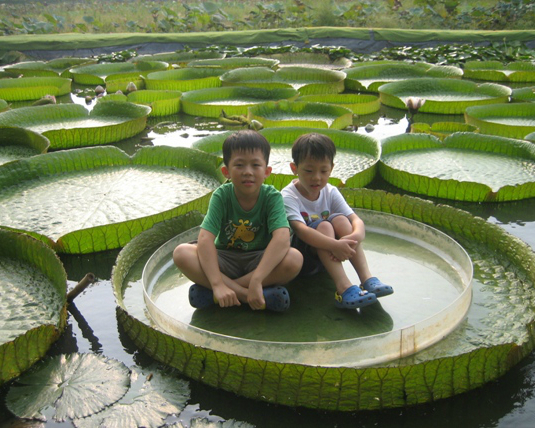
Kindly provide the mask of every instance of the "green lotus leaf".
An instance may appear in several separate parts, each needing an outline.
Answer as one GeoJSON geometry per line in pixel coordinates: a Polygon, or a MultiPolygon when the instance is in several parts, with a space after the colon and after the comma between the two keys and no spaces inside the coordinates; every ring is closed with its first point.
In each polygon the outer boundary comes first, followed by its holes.
{"type": "MultiPolygon", "coordinates": [[[[126,102],[128,101],[128,97],[124,93],[118,92],[116,93],[112,93],[101,96],[100,96],[96,98],[98,103],[103,102],[115,101],[120,102],[126,102]]],[[[149,115],[149,117],[152,113],[152,109],[149,115]]]]}
{"type": "Polygon", "coordinates": [[[45,355],[49,348],[59,337],[66,325],[67,312],[66,307],[66,274],[61,262],[52,249],[43,243],[27,235],[8,230],[0,229],[0,300],[1,304],[0,355],[0,385],[20,375],[45,355]]]}
{"type": "Polygon", "coordinates": [[[117,316],[125,331],[138,347],[159,361],[176,368],[188,377],[249,398],[296,407],[348,411],[401,407],[431,402],[473,390],[500,377],[532,352],[534,345],[530,332],[534,317],[532,309],[535,296],[532,287],[535,280],[535,255],[529,246],[500,228],[464,211],[417,198],[364,189],[345,189],[341,191],[351,206],[398,215],[428,224],[441,230],[462,243],[478,267],[475,273],[474,300],[465,322],[439,343],[413,355],[387,364],[368,367],[325,366],[281,363],[236,356],[229,352],[216,351],[207,346],[197,346],[162,332],[148,318],[141,288],[141,272],[148,258],[156,249],[179,233],[191,230],[193,224],[200,224],[202,216],[193,212],[161,223],[133,239],[119,254],[111,278],[118,307],[117,316]],[[511,294],[522,294],[522,299],[512,299],[511,294]],[[501,317],[495,316],[499,309],[501,317]]]}
{"type": "Polygon", "coordinates": [[[535,131],[535,104],[531,103],[515,103],[513,104],[497,104],[485,106],[476,106],[467,108],[465,112],[465,119],[466,123],[477,126],[481,133],[497,135],[513,138],[522,139],[527,135],[535,131]]]}
{"type": "Polygon", "coordinates": [[[71,77],[69,69],[75,66],[85,64],[95,63],[98,61],[88,58],[57,58],[46,62],[44,61],[27,61],[14,64],[4,67],[5,70],[16,76],[21,75],[25,77],[45,76],[50,77],[62,77],[69,78],[71,77]]]}
{"type": "Polygon", "coordinates": [[[40,134],[23,128],[11,126],[0,126],[0,165],[11,161],[36,155],[37,154],[46,153],[50,145],[49,139],[40,134]]]}
{"type": "Polygon", "coordinates": [[[450,114],[463,114],[466,108],[472,106],[508,102],[512,90],[508,87],[492,83],[484,83],[479,85],[473,82],[446,78],[418,78],[384,84],[379,89],[381,103],[388,106],[407,110],[406,102],[409,97],[424,99],[426,103],[418,110],[423,113],[450,114]]]}
{"type": "Polygon", "coordinates": [[[188,148],[162,146],[141,148],[132,158],[116,147],[107,146],[62,151],[35,156],[0,166],[0,203],[3,208],[0,212],[0,225],[30,233],[37,238],[50,243],[58,252],[79,254],[95,252],[122,247],[134,236],[157,222],[206,204],[210,194],[224,179],[218,167],[221,161],[219,157],[188,148]]]}
{"type": "Polygon", "coordinates": [[[278,60],[263,58],[231,57],[233,58],[200,59],[198,60],[193,60],[188,63],[186,67],[214,68],[226,70],[238,68],[253,67],[261,67],[276,68],[279,62],[278,60]]]}
{"type": "Polygon", "coordinates": [[[301,95],[339,93],[344,91],[344,85],[345,73],[340,71],[306,67],[289,66],[280,69],[276,71],[263,67],[256,69],[237,69],[229,71],[220,77],[224,86],[247,86],[267,88],[287,87],[291,87],[298,90],[301,95]]]}
{"type": "Polygon", "coordinates": [[[270,59],[274,59],[279,61],[278,67],[292,66],[296,66],[313,68],[314,67],[324,69],[342,69],[350,67],[353,63],[350,59],[343,57],[332,60],[331,59],[328,54],[309,52],[284,52],[286,53],[263,54],[262,57],[270,59]]]}
{"type": "Polygon", "coordinates": [[[256,120],[262,123],[264,127],[287,127],[294,126],[339,129],[343,129],[352,124],[353,113],[350,109],[330,104],[290,101],[282,100],[282,101],[262,103],[249,108],[249,118],[256,120]]]}
{"type": "Polygon", "coordinates": [[[142,75],[137,72],[133,72],[131,73],[123,73],[110,75],[105,78],[106,92],[109,93],[113,93],[119,91],[124,92],[124,93],[128,92],[128,86],[132,83],[137,87],[135,88],[140,90],[145,88],[145,81],[142,75]]]}
{"type": "Polygon", "coordinates": [[[535,146],[525,141],[473,133],[456,133],[449,136],[442,142],[430,135],[422,134],[403,134],[383,139],[379,171],[382,177],[391,184],[408,191],[433,197],[474,202],[497,202],[526,199],[535,196],[535,146]]]}
{"type": "Polygon", "coordinates": [[[497,61],[467,61],[464,66],[464,77],[466,78],[490,81],[528,82],[535,82],[535,65],[531,62],[524,61],[514,62],[505,65],[497,61]]]}
{"type": "MultiPolygon", "coordinates": [[[[371,136],[337,130],[299,127],[284,128],[276,127],[264,129],[259,132],[270,142],[271,151],[269,164],[272,168],[272,175],[265,181],[281,189],[296,177],[291,172],[289,165],[292,161],[291,152],[291,147],[294,141],[301,135],[314,132],[324,134],[331,138],[337,148],[335,163],[329,182],[335,186],[360,187],[367,186],[376,176],[376,167],[380,154],[380,143],[371,136]]],[[[200,139],[193,143],[193,148],[221,156],[223,142],[231,132],[226,132],[200,139]]]]}
{"type": "Polygon", "coordinates": [[[389,61],[377,62],[371,63],[362,63],[354,65],[354,67],[344,70],[347,75],[345,82],[346,89],[358,91],[378,92],[379,87],[385,83],[401,81],[408,79],[429,77],[438,78],[460,78],[462,75],[462,70],[456,67],[439,66],[435,66],[425,63],[419,63],[411,64],[403,62],[389,61]]]}
{"type": "Polygon", "coordinates": [[[42,134],[50,140],[50,149],[61,149],[112,143],[134,136],[145,129],[147,117],[150,112],[150,107],[135,104],[113,101],[103,103],[97,103],[90,113],[84,106],[76,104],[56,104],[32,107],[23,107],[0,113],[0,125],[17,125],[42,134]]]}
{"type": "Polygon", "coordinates": [[[178,91],[148,90],[140,90],[129,93],[127,96],[127,100],[134,103],[139,104],[147,105],[151,107],[151,112],[148,116],[165,116],[175,114],[180,111],[180,98],[182,93],[178,91]]]}
{"type": "Polygon", "coordinates": [[[176,64],[183,67],[193,60],[202,59],[217,59],[224,58],[226,54],[212,51],[185,51],[183,52],[166,52],[149,55],[140,55],[131,60],[136,62],[143,61],[162,61],[171,64],[176,64]]]}
{"type": "Polygon", "coordinates": [[[453,133],[460,132],[478,132],[477,127],[469,124],[458,122],[435,122],[431,125],[427,123],[415,123],[411,124],[411,133],[425,133],[433,135],[441,140],[444,140],[444,138],[453,133]]]}
{"type": "Polygon", "coordinates": [[[533,87],[529,87],[517,88],[512,90],[511,99],[514,101],[518,101],[535,102],[535,87],[531,86],[533,87]]]}
{"type": "Polygon", "coordinates": [[[0,98],[9,101],[15,101],[36,100],[46,95],[50,95],[59,96],[69,94],[71,90],[71,80],[66,78],[56,77],[23,77],[14,79],[0,79],[0,98]]]}
{"type": "Polygon", "coordinates": [[[1,99],[0,100],[0,112],[2,112],[8,110],[10,107],[8,103],[5,100],[1,99]]]}
{"type": "Polygon", "coordinates": [[[183,68],[185,69],[171,70],[151,73],[145,77],[145,83],[146,89],[159,90],[175,90],[183,92],[205,88],[220,87],[221,83],[219,76],[223,74],[226,70],[214,68],[183,68]]]}
{"type": "Polygon", "coordinates": [[[130,387],[129,369],[121,362],[101,355],[72,353],[49,358],[38,365],[31,371],[20,377],[10,389],[6,399],[6,405],[12,413],[21,418],[46,421],[45,412],[49,407],[54,409],[53,420],[60,422],[70,419],[86,417],[102,411],[123,397],[130,387]]]}
{"type": "Polygon", "coordinates": [[[83,65],[71,68],[70,72],[75,83],[86,85],[100,85],[104,84],[107,77],[115,74],[136,73],[145,76],[150,73],[162,70],[166,70],[169,66],[167,63],[158,61],[143,61],[138,63],[132,63],[128,62],[122,63],[103,63],[88,65],[83,65]]]}
{"type": "Polygon", "coordinates": [[[299,97],[296,101],[313,102],[320,102],[337,105],[343,107],[349,108],[355,114],[362,115],[371,114],[379,111],[381,104],[378,97],[374,95],[362,94],[324,94],[322,95],[307,95],[299,97]]]}
{"type": "Polygon", "coordinates": [[[269,101],[276,101],[284,99],[291,100],[297,98],[298,93],[295,89],[285,88],[266,89],[254,87],[222,87],[220,88],[209,88],[186,92],[182,96],[181,100],[182,104],[182,111],[187,114],[195,116],[210,117],[216,118],[221,115],[222,109],[228,115],[247,115],[248,111],[248,107],[269,101]]]}

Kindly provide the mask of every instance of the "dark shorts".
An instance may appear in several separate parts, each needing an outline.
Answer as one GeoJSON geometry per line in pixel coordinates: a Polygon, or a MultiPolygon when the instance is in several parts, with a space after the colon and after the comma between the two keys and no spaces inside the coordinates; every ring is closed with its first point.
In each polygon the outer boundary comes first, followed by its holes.
{"type": "MultiPolygon", "coordinates": [[[[307,276],[326,271],[325,268],[317,254],[316,250],[311,246],[300,239],[294,234],[292,238],[291,246],[300,251],[303,256],[303,265],[299,275],[307,276]]],[[[330,215],[327,219],[318,219],[307,226],[316,229],[320,223],[326,221],[330,222],[334,218],[343,214],[339,213],[335,213],[330,215]]]]}

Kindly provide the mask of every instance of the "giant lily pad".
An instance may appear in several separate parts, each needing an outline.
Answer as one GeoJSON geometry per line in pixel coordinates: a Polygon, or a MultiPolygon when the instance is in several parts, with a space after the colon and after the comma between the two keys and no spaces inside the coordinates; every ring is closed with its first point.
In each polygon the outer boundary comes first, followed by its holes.
{"type": "Polygon", "coordinates": [[[341,71],[317,69],[315,68],[290,66],[282,68],[276,71],[264,67],[257,69],[238,69],[229,71],[220,77],[224,86],[247,86],[268,88],[287,87],[291,87],[298,90],[301,95],[318,94],[330,94],[343,92],[344,86],[345,73],[341,71]]]}
{"type": "Polygon", "coordinates": [[[132,158],[114,146],[70,150],[44,154],[0,166],[0,225],[25,231],[49,243],[59,252],[70,253],[90,253],[121,247],[137,234],[161,220],[186,212],[194,207],[203,207],[207,202],[208,194],[220,184],[222,176],[218,168],[221,158],[187,148],[173,148],[165,146],[141,148],[132,158]]]}
{"type": "Polygon", "coordinates": [[[419,122],[411,124],[411,133],[427,133],[435,136],[442,140],[448,136],[456,132],[478,132],[477,127],[469,124],[458,122],[435,122],[432,124],[424,123],[420,123],[419,122]]]}
{"type": "Polygon", "coordinates": [[[329,104],[321,103],[314,103],[282,100],[277,102],[266,102],[249,108],[249,117],[259,121],[266,127],[281,127],[296,126],[337,129],[342,129],[352,124],[353,112],[347,108],[329,104]]]}
{"type": "Polygon", "coordinates": [[[263,58],[256,58],[234,57],[232,58],[206,59],[202,59],[190,61],[187,65],[187,67],[214,68],[225,70],[249,67],[261,67],[276,68],[279,62],[278,60],[263,58]]]}
{"type": "Polygon", "coordinates": [[[431,135],[417,134],[403,134],[385,139],[382,145],[382,152],[379,170],[385,180],[396,186],[412,192],[440,198],[478,202],[488,202],[518,200],[535,196],[535,148],[532,144],[523,141],[471,133],[455,133],[441,141],[431,135]]]}
{"type": "MultiPolygon", "coordinates": [[[[375,170],[380,154],[380,146],[378,141],[367,135],[353,133],[337,130],[297,127],[281,128],[275,127],[261,130],[260,132],[270,142],[271,150],[269,164],[272,168],[272,175],[265,181],[281,189],[295,177],[291,172],[289,165],[292,161],[291,152],[291,146],[298,137],[304,134],[315,132],[327,135],[334,143],[337,148],[335,163],[329,182],[336,186],[363,187],[370,183],[375,177],[375,170]]],[[[192,147],[200,150],[219,155],[222,153],[222,143],[231,132],[227,132],[206,137],[195,142],[192,147]]]]}
{"type": "Polygon", "coordinates": [[[510,64],[505,65],[497,61],[467,61],[464,65],[464,76],[465,78],[489,81],[520,82],[535,82],[535,65],[531,62],[523,61],[508,63],[510,64]]]}
{"type": "Polygon", "coordinates": [[[205,88],[218,87],[222,86],[219,78],[225,71],[220,69],[204,68],[186,68],[184,69],[163,71],[150,73],[145,79],[145,84],[147,89],[162,90],[176,90],[184,92],[194,90],[205,88]]]}
{"type": "Polygon", "coordinates": [[[221,88],[208,88],[184,93],[181,99],[183,112],[190,115],[208,117],[219,117],[223,109],[227,115],[247,115],[248,107],[269,101],[276,101],[284,99],[294,99],[299,95],[295,89],[287,88],[266,89],[253,87],[223,87],[221,88]]]}
{"type": "Polygon", "coordinates": [[[5,100],[1,99],[0,100],[0,112],[1,112],[5,111],[9,109],[9,105],[5,100]]]}
{"type": "Polygon", "coordinates": [[[527,245],[498,227],[468,213],[445,205],[438,205],[416,198],[363,189],[341,189],[351,206],[377,210],[417,220],[438,228],[462,242],[478,267],[475,278],[474,302],[465,322],[445,339],[428,349],[385,365],[380,364],[371,367],[329,366],[314,364],[283,363],[238,356],[231,351],[215,351],[208,346],[195,346],[187,341],[162,332],[148,318],[140,287],[141,271],[151,253],[167,240],[199,223],[202,218],[194,213],[165,222],[135,238],[119,254],[112,278],[118,309],[118,319],[134,342],[156,359],[176,368],[187,376],[218,388],[228,390],[247,397],[296,407],[303,406],[314,408],[349,411],[398,407],[430,402],[472,390],[501,376],[531,352],[534,346],[528,327],[533,321],[534,292],[531,286],[535,280],[535,255],[527,245]],[[512,299],[511,294],[522,293],[522,299],[512,299]],[[498,307],[503,316],[496,317],[498,307]]]}
{"type": "Polygon", "coordinates": [[[143,61],[138,63],[104,63],[89,65],[84,65],[71,68],[70,72],[75,83],[86,85],[98,85],[105,84],[106,79],[112,75],[129,74],[135,73],[137,75],[145,76],[150,73],[161,70],[166,70],[169,66],[167,63],[159,61],[147,62],[143,61]]]}
{"type": "Polygon", "coordinates": [[[71,89],[71,80],[66,78],[56,77],[22,77],[15,79],[0,79],[0,98],[9,101],[16,101],[35,100],[47,95],[61,96],[70,93],[71,89]]]}
{"type": "Polygon", "coordinates": [[[66,324],[66,273],[59,259],[49,246],[26,235],[6,230],[0,229],[0,300],[1,304],[0,355],[0,384],[18,376],[45,355],[50,346],[58,339],[66,324]]]}
{"type": "Polygon", "coordinates": [[[224,53],[206,50],[207,51],[196,50],[198,51],[187,51],[165,52],[147,55],[140,55],[135,57],[131,62],[150,61],[162,61],[171,64],[175,64],[183,67],[193,60],[204,59],[220,59],[225,57],[224,53]]]}
{"type": "Polygon", "coordinates": [[[279,61],[278,67],[280,68],[290,66],[294,66],[325,69],[342,69],[350,67],[352,63],[350,59],[343,57],[338,58],[334,60],[331,59],[328,54],[311,52],[299,52],[289,52],[269,54],[262,54],[262,57],[270,59],[274,59],[279,61]]]}
{"type": "Polygon", "coordinates": [[[22,75],[26,77],[40,76],[55,77],[59,76],[61,77],[70,78],[71,74],[69,71],[72,67],[84,64],[89,64],[96,63],[97,60],[86,58],[57,58],[49,61],[27,61],[18,63],[4,67],[5,70],[14,75],[22,75]]]}
{"type": "Polygon", "coordinates": [[[499,104],[484,106],[476,106],[465,109],[465,121],[470,124],[477,126],[482,133],[523,139],[527,135],[535,131],[535,104],[531,103],[515,103],[513,104],[499,104]]]}
{"type": "Polygon", "coordinates": [[[180,98],[182,93],[178,91],[148,90],[140,90],[129,93],[127,96],[127,100],[134,103],[139,104],[147,105],[151,107],[151,111],[150,116],[163,116],[175,114],[180,111],[180,98]]]}
{"type": "Polygon", "coordinates": [[[8,126],[0,126],[0,165],[18,159],[33,156],[37,154],[46,153],[50,144],[49,140],[41,134],[23,128],[8,126]]]}
{"type": "Polygon", "coordinates": [[[532,87],[528,87],[518,88],[512,90],[511,99],[514,101],[520,101],[535,102],[535,88],[533,85],[532,87]]]}
{"type": "Polygon", "coordinates": [[[439,78],[423,78],[419,79],[410,79],[402,81],[384,84],[379,89],[381,103],[388,106],[406,110],[407,98],[414,97],[425,100],[425,104],[418,110],[423,113],[456,114],[463,114],[466,108],[471,106],[507,102],[511,93],[511,89],[505,86],[491,83],[486,83],[479,85],[473,82],[460,80],[439,78]]]}
{"type": "Polygon", "coordinates": [[[337,105],[351,109],[354,114],[362,115],[371,114],[379,111],[381,104],[378,97],[374,95],[362,94],[324,94],[320,95],[307,95],[299,97],[296,101],[315,102],[320,102],[337,105]]]}
{"type": "Polygon", "coordinates": [[[347,75],[345,82],[345,87],[352,90],[359,91],[378,92],[379,87],[386,83],[400,81],[408,79],[431,77],[436,78],[458,78],[462,77],[462,70],[456,67],[446,66],[433,66],[430,64],[420,62],[413,64],[392,61],[378,62],[373,62],[355,64],[355,67],[343,70],[347,75]]]}
{"type": "Polygon", "coordinates": [[[23,107],[0,113],[0,125],[16,125],[42,134],[49,139],[51,149],[60,149],[105,144],[116,142],[140,133],[145,127],[147,117],[150,112],[150,107],[124,102],[110,101],[105,103],[98,103],[89,113],[83,105],[73,104],[59,104],[31,107],[23,107]]]}

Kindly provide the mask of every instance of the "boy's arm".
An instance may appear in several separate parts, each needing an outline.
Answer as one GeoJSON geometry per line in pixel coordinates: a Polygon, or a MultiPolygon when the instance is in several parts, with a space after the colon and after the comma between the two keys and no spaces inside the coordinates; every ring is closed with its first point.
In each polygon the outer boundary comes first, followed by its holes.
{"type": "Polygon", "coordinates": [[[365,226],[363,221],[358,215],[353,213],[353,214],[349,215],[348,218],[352,226],[352,230],[351,234],[339,238],[341,239],[347,239],[356,241],[363,242],[365,238],[365,226]]]}
{"type": "Polygon", "coordinates": [[[261,260],[257,267],[253,272],[249,285],[248,300],[249,305],[254,309],[261,309],[265,306],[265,301],[262,290],[264,280],[280,263],[287,254],[290,247],[290,233],[287,227],[275,229],[272,233],[271,239],[265,250],[261,260]]]}
{"type": "Polygon", "coordinates": [[[205,229],[201,228],[199,233],[197,247],[200,265],[211,286],[215,298],[221,307],[226,307],[236,305],[240,305],[240,303],[235,292],[226,286],[219,268],[217,253],[217,250],[214,243],[215,239],[215,235],[205,229]]]}

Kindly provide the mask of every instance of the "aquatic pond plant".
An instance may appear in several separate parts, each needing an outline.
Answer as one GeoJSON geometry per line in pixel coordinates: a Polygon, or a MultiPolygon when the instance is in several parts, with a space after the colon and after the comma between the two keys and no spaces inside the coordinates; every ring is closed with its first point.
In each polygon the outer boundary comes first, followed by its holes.
{"type": "Polygon", "coordinates": [[[106,144],[119,141],[137,134],[145,129],[147,116],[151,111],[150,107],[130,103],[112,101],[104,103],[99,103],[89,112],[84,106],[77,104],[54,104],[31,107],[23,107],[0,113],[0,125],[20,126],[40,133],[50,139],[50,149],[65,149],[86,146],[106,144]]]}
{"type": "Polygon", "coordinates": [[[334,94],[308,95],[300,96],[296,101],[313,102],[321,102],[336,105],[350,109],[354,114],[361,115],[371,114],[380,110],[381,104],[377,96],[369,94],[351,94],[347,93],[345,94],[334,94]]]}
{"type": "Polygon", "coordinates": [[[464,114],[466,123],[479,127],[481,133],[505,136],[522,139],[529,134],[535,131],[535,104],[531,103],[517,103],[507,104],[499,103],[486,106],[475,106],[467,108],[464,114]]]}
{"type": "Polygon", "coordinates": [[[529,61],[518,61],[510,63],[506,65],[498,61],[467,61],[464,65],[464,78],[487,81],[510,82],[535,82],[535,65],[529,61]]]}
{"type": "Polygon", "coordinates": [[[159,61],[145,61],[137,63],[131,63],[127,62],[119,63],[103,63],[87,65],[82,65],[71,68],[70,72],[75,83],[83,85],[101,85],[106,83],[106,79],[111,76],[129,74],[135,73],[137,75],[141,75],[145,76],[150,73],[161,70],[166,70],[169,66],[167,63],[159,61]]]}
{"type": "Polygon", "coordinates": [[[66,325],[67,314],[66,307],[66,274],[61,262],[53,250],[43,243],[27,235],[0,228],[0,302],[2,323],[0,330],[0,385],[18,376],[46,355],[49,348],[59,337],[66,325]]]}
{"type": "Polygon", "coordinates": [[[70,68],[86,64],[93,64],[97,62],[97,60],[89,58],[57,58],[49,61],[28,61],[20,62],[3,67],[4,71],[10,74],[14,77],[21,75],[25,77],[58,77],[71,78],[70,68]]]}
{"type": "Polygon", "coordinates": [[[0,165],[15,160],[32,156],[39,154],[46,153],[50,145],[49,139],[40,134],[30,130],[14,126],[0,126],[0,165]]]}
{"type": "Polygon", "coordinates": [[[431,124],[420,122],[410,124],[410,131],[413,133],[425,133],[433,135],[438,138],[442,140],[448,136],[454,133],[459,132],[478,132],[478,128],[476,126],[464,123],[456,122],[435,122],[431,124]]]}
{"type": "Polygon", "coordinates": [[[442,142],[432,135],[422,134],[403,134],[387,138],[383,141],[379,172],[385,180],[400,188],[415,193],[434,197],[475,202],[493,202],[525,199],[535,196],[535,146],[525,141],[473,133],[455,133],[445,138],[442,142]]]}
{"type": "Polygon", "coordinates": [[[195,346],[177,337],[171,336],[155,328],[143,307],[141,292],[135,297],[127,291],[139,287],[141,271],[148,257],[164,242],[200,223],[202,216],[194,212],[160,224],[134,238],[119,254],[112,279],[118,306],[118,319],[137,346],[159,361],[176,368],[186,376],[249,398],[291,406],[350,411],[404,406],[425,403],[471,390],[499,377],[534,348],[528,325],[532,322],[533,290],[529,291],[535,279],[533,267],[534,254],[526,244],[501,229],[463,211],[416,198],[363,189],[341,189],[351,206],[375,210],[411,218],[438,228],[459,240],[468,249],[477,268],[477,281],[486,283],[486,288],[478,285],[474,297],[477,303],[472,308],[500,305],[504,313],[524,314],[521,321],[511,319],[503,323],[489,310],[471,311],[465,324],[434,347],[389,364],[363,368],[318,366],[262,361],[214,350],[208,346],[195,346]],[[504,270],[523,296],[520,300],[509,299],[508,292],[494,293],[494,287],[502,288],[504,270]]]}
{"type": "Polygon", "coordinates": [[[136,90],[138,91],[131,92],[126,96],[126,100],[138,104],[148,105],[152,109],[148,116],[166,116],[178,113],[181,109],[180,98],[183,94],[178,91],[154,90],[136,90]]]}
{"type": "Polygon", "coordinates": [[[90,253],[122,247],[135,235],[162,220],[187,212],[188,203],[201,207],[207,203],[209,193],[224,181],[218,167],[221,158],[187,148],[162,147],[144,147],[131,157],[117,147],[98,147],[64,151],[35,156],[0,166],[0,198],[3,208],[0,214],[0,224],[14,229],[21,230],[47,243],[59,253],[90,253]]]}
{"type": "Polygon", "coordinates": [[[185,69],[170,70],[150,73],[144,78],[146,89],[161,90],[175,90],[185,92],[198,89],[214,87],[221,87],[221,82],[219,78],[226,70],[216,68],[183,68],[185,69]]]}
{"type": "Polygon", "coordinates": [[[37,100],[47,95],[60,96],[71,93],[71,80],[66,78],[58,77],[20,77],[22,78],[4,79],[0,79],[0,98],[6,101],[14,101],[37,100]]]}
{"type": "Polygon", "coordinates": [[[466,108],[470,106],[508,102],[511,94],[511,89],[505,86],[492,83],[477,84],[471,81],[439,78],[422,78],[418,79],[408,79],[403,81],[388,83],[379,87],[380,102],[388,106],[406,110],[408,98],[418,98],[426,101],[418,111],[424,113],[449,114],[463,114],[466,108]]]}

